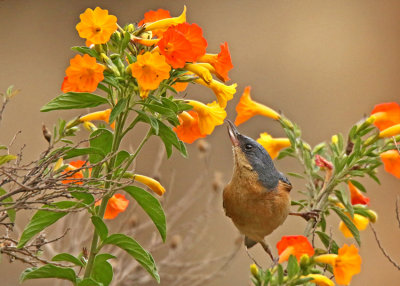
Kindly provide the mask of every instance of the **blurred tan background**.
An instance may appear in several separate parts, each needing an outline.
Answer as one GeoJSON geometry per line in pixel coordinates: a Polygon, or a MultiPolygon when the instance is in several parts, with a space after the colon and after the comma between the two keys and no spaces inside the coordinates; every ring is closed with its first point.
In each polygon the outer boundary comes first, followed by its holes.
{"type": "MultiPolygon", "coordinates": [[[[370,112],[376,103],[400,100],[400,1],[244,1],[209,0],[195,1],[85,1],[1,0],[0,5],[0,91],[4,92],[9,85],[13,84],[22,91],[8,106],[1,124],[0,144],[8,144],[18,129],[22,131],[15,144],[16,151],[25,143],[24,159],[31,160],[48,145],[41,135],[41,123],[51,126],[60,117],[67,119],[77,115],[74,111],[39,113],[40,107],[59,94],[64,72],[73,53],[69,47],[85,43],[74,30],[80,15],[86,8],[100,6],[117,16],[120,25],[141,20],[147,10],[162,8],[170,10],[172,15],[179,15],[186,3],[188,22],[200,24],[208,43],[208,52],[218,52],[220,43],[228,41],[235,68],[230,72],[231,82],[238,82],[238,93],[228,105],[228,118],[234,120],[236,114],[234,109],[245,86],[251,84],[253,98],[283,112],[303,128],[303,137],[312,145],[330,139],[332,135],[339,132],[346,133],[351,125],[370,112]]],[[[386,249],[396,261],[400,262],[399,238],[400,230],[395,218],[395,200],[399,193],[400,181],[382,170],[379,175],[382,182],[380,186],[368,179],[361,181],[367,186],[372,208],[379,213],[379,221],[375,226],[386,249]]],[[[370,229],[362,232],[362,273],[353,278],[353,285],[398,285],[400,274],[386,259],[379,250],[370,229]]],[[[231,249],[238,234],[232,223],[223,213],[221,194],[215,198],[217,207],[209,225],[208,239],[201,250],[221,254],[231,249]]],[[[204,167],[197,155],[196,144],[188,147],[190,158],[184,159],[176,155],[162,166],[162,180],[167,181],[172,171],[176,174],[175,187],[177,195],[183,194],[204,167]]],[[[210,192],[214,171],[222,172],[224,184],[230,179],[232,168],[231,145],[224,126],[218,128],[207,140],[212,146],[207,168],[211,171],[208,177],[210,187],[199,191],[210,192]]],[[[249,285],[249,259],[243,248],[224,272],[206,285],[249,285]]],[[[265,118],[255,118],[240,126],[240,131],[252,137],[258,137],[260,132],[268,131],[274,136],[284,136],[279,125],[265,118]]],[[[273,247],[282,235],[301,234],[305,223],[296,217],[289,217],[285,224],[267,239],[273,247]]],[[[1,285],[18,285],[18,275],[24,267],[20,263],[9,264],[7,259],[3,259],[0,268],[1,285]]],[[[141,173],[150,175],[159,143],[154,137],[136,166],[141,173]]],[[[212,92],[204,88],[191,88],[188,97],[209,101],[214,100],[212,92]]],[[[299,171],[299,164],[292,159],[285,159],[277,163],[280,170],[287,172],[299,171]]],[[[265,266],[269,264],[261,248],[257,247],[250,252],[265,266]]],[[[303,189],[302,181],[292,179],[294,186],[293,195],[296,199],[296,191],[303,189]]],[[[27,285],[53,285],[48,280],[25,283],[27,285]]],[[[139,139],[132,133],[132,145],[139,139]]],[[[338,239],[341,244],[353,241],[338,239]]],[[[336,232],[336,218],[332,220],[336,232]]],[[[201,208],[203,202],[199,201],[197,207],[201,208]]]]}

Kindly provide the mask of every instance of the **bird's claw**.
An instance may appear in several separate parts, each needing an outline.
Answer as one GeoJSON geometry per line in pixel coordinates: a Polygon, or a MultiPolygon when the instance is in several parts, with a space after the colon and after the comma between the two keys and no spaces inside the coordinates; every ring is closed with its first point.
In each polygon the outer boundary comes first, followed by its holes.
{"type": "Polygon", "coordinates": [[[308,220],[313,219],[316,221],[319,217],[321,211],[315,209],[310,211],[301,213],[297,212],[291,212],[288,214],[293,215],[294,215],[303,217],[306,221],[310,221],[308,220]]]}

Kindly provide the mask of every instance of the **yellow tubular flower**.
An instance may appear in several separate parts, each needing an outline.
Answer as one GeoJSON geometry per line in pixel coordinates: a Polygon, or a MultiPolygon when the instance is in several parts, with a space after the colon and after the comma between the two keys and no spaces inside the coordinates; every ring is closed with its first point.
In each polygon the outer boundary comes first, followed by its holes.
{"type": "Polygon", "coordinates": [[[89,121],[87,121],[83,122],[83,124],[84,128],[91,132],[93,132],[97,130],[97,128],[94,124],[89,121]]]}
{"type": "Polygon", "coordinates": [[[152,178],[142,175],[135,174],[134,176],[134,180],[146,185],[147,186],[153,191],[160,196],[162,196],[165,192],[165,188],[156,180],[152,178]]]}
{"type": "Polygon", "coordinates": [[[217,98],[220,107],[225,108],[227,104],[228,101],[232,99],[234,94],[236,93],[236,89],[237,85],[236,83],[233,84],[228,86],[220,82],[215,80],[210,80],[212,81],[208,84],[204,81],[202,79],[198,79],[194,81],[199,84],[200,84],[212,89],[217,98]]]}
{"type": "Polygon", "coordinates": [[[277,120],[281,117],[279,113],[272,109],[264,105],[252,100],[250,93],[251,87],[247,86],[244,91],[242,96],[237,106],[236,105],[237,116],[235,121],[235,125],[237,126],[246,121],[252,117],[256,115],[262,115],[277,120]]]}
{"type": "Polygon", "coordinates": [[[215,126],[223,124],[224,120],[227,115],[226,111],[218,105],[215,101],[206,105],[200,102],[192,100],[188,100],[188,104],[193,106],[193,110],[197,112],[199,116],[199,127],[202,134],[208,135],[212,133],[215,127],[215,126]]]}
{"type": "Polygon", "coordinates": [[[171,26],[172,26],[187,22],[186,21],[186,6],[184,6],[184,9],[181,15],[177,17],[169,18],[162,19],[151,23],[145,24],[145,31],[149,31],[161,29],[165,29],[164,30],[171,26]]]}
{"type": "Polygon", "coordinates": [[[212,80],[212,76],[210,72],[207,68],[200,64],[191,64],[189,63],[185,65],[184,68],[189,71],[192,72],[197,75],[205,82],[209,84],[212,80]]]}
{"type": "Polygon", "coordinates": [[[379,137],[382,138],[393,137],[391,136],[399,135],[400,133],[400,124],[397,124],[383,130],[379,133],[379,137]]]}
{"type": "Polygon", "coordinates": [[[62,157],[58,159],[54,166],[53,170],[56,171],[62,167],[64,163],[63,164],[63,159],[62,157]]]}
{"type": "Polygon", "coordinates": [[[358,253],[358,249],[353,245],[345,245],[339,249],[338,254],[327,254],[318,256],[313,259],[318,263],[322,263],[329,264],[333,266],[334,274],[336,282],[341,285],[346,285],[350,284],[353,275],[360,273],[361,269],[361,265],[362,259],[358,253]]]}
{"type": "Polygon", "coordinates": [[[280,150],[291,146],[290,141],[288,138],[274,138],[270,135],[265,132],[260,134],[260,139],[259,137],[256,141],[262,145],[266,150],[268,152],[272,159],[276,158],[279,154],[280,150]]]}
{"type": "Polygon", "coordinates": [[[301,278],[312,278],[314,279],[309,282],[312,282],[318,285],[323,286],[333,286],[335,285],[334,282],[325,276],[320,274],[309,274],[306,276],[301,276],[301,278]]]}
{"type": "MultiPolygon", "coordinates": [[[[88,114],[79,118],[79,121],[82,122],[97,120],[103,121],[107,123],[109,123],[109,119],[111,111],[111,109],[106,109],[106,110],[95,112],[88,114]]],[[[115,122],[114,122],[110,125],[114,130],[115,126],[115,122]]]]}
{"type": "MultiPolygon", "coordinates": [[[[363,216],[358,214],[354,214],[354,217],[352,218],[348,215],[351,220],[359,231],[362,231],[366,229],[369,223],[369,219],[363,216]]],[[[350,231],[344,223],[342,220],[339,225],[339,230],[342,232],[345,237],[349,238],[353,237],[352,233],[350,231]]]]}

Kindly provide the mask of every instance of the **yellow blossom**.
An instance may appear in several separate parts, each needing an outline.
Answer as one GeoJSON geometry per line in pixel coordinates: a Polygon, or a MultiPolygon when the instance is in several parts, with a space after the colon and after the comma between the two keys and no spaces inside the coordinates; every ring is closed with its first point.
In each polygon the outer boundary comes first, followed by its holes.
{"type": "Polygon", "coordinates": [[[146,23],[145,26],[145,31],[160,30],[158,29],[164,30],[171,26],[172,26],[187,22],[186,21],[186,6],[184,6],[184,9],[181,15],[177,17],[169,18],[162,19],[151,23],[146,23]]]}
{"type": "MultiPolygon", "coordinates": [[[[369,219],[363,216],[358,214],[354,214],[354,217],[352,218],[347,214],[348,216],[354,224],[359,231],[362,231],[366,229],[369,223],[369,219]]],[[[353,237],[352,233],[350,231],[344,223],[342,220],[339,225],[339,228],[343,235],[348,238],[353,237]]]]}
{"type": "Polygon", "coordinates": [[[358,249],[353,245],[345,245],[339,249],[338,254],[327,254],[318,256],[313,259],[318,263],[322,263],[329,264],[333,266],[334,274],[336,282],[341,285],[346,285],[350,284],[353,275],[360,273],[361,269],[361,265],[362,259],[358,253],[358,249]]]}
{"type": "Polygon", "coordinates": [[[165,188],[156,180],[152,178],[142,175],[135,174],[134,176],[134,180],[146,185],[147,186],[153,191],[157,194],[161,196],[165,193],[165,188]]]}
{"type": "MultiPolygon", "coordinates": [[[[111,113],[111,109],[106,109],[108,110],[99,111],[88,114],[79,118],[79,121],[82,122],[98,120],[103,121],[107,123],[109,123],[109,118],[111,113]]],[[[115,121],[110,125],[114,130],[115,126],[115,121]]]]}
{"type": "Polygon", "coordinates": [[[303,276],[300,278],[314,278],[310,282],[314,283],[320,286],[333,286],[335,285],[334,282],[325,276],[320,274],[308,274],[307,276],[303,276]]]}
{"type": "Polygon", "coordinates": [[[196,79],[195,82],[205,86],[213,90],[213,91],[217,98],[220,107],[225,108],[227,104],[228,101],[232,99],[234,94],[236,93],[236,89],[237,85],[236,83],[233,84],[228,86],[218,81],[212,79],[209,84],[207,83],[201,79],[196,79]]]}
{"type": "Polygon", "coordinates": [[[257,142],[261,144],[267,151],[273,160],[275,158],[279,155],[280,150],[291,146],[290,141],[288,138],[274,138],[270,135],[265,132],[260,134],[260,136],[257,140],[257,142]]]}
{"type": "Polygon", "coordinates": [[[204,82],[209,83],[211,82],[212,78],[212,76],[209,70],[202,65],[200,64],[191,64],[189,63],[185,65],[184,68],[189,71],[192,72],[200,77],[204,82]]]}
{"type": "Polygon", "coordinates": [[[393,137],[391,136],[399,135],[400,133],[400,124],[396,124],[383,130],[379,133],[379,137],[382,138],[393,137]]]}
{"type": "Polygon", "coordinates": [[[225,118],[227,114],[225,110],[218,105],[215,101],[206,105],[200,102],[192,100],[188,100],[188,104],[193,106],[193,110],[197,112],[199,117],[199,127],[202,134],[208,135],[212,133],[215,127],[215,126],[223,124],[225,118]]]}

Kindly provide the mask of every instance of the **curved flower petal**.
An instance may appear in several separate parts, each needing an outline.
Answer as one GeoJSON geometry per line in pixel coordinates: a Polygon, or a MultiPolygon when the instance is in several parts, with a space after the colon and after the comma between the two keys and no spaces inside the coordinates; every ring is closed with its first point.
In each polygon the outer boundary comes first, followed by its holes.
{"type": "Polygon", "coordinates": [[[268,152],[272,159],[276,158],[279,154],[280,150],[291,146],[290,140],[287,138],[274,138],[270,135],[265,132],[260,134],[260,136],[256,141],[262,145],[266,150],[268,152]]]}
{"type": "MultiPolygon", "coordinates": [[[[366,229],[369,223],[369,219],[363,216],[358,214],[354,214],[354,216],[352,219],[347,213],[347,215],[351,220],[359,231],[362,231],[366,229]]],[[[349,238],[353,237],[352,233],[350,231],[344,223],[342,220],[339,224],[339,228],[345,237],[349,238]]]]}
{"type": "Polygon", "coordinates": [[[354,205],[356,204],[369,205],[370,199],[362,194],[363,193],[359,190],[349,181],[348,184],[351,196],[351,204],[354,205]]]}
{"type": "Polygon", "coordinates": [[[252,100],[250,95],[251,87],[247,86],[244,91],[239,103],[236,107],[237,115],[235,122],[237,126],[246,121],[252,117],[256,115],[262,115],[273,119],[278,120],[280,117],[279,113],[268,107],[252,100]]]}
{"type": "MultiPolygon", "coordinates": [[[[155,22],[159,20],[170,18],[171,18],[170,12],[167,10],[161,9],[157,9],[159,10],[153,11],[154,10],[149,11],[144,14],[144,19],[139,22],[137,26],[141,26],[146,23],[150,23],[155,22]]],[[[158,29],[152,30],[152,34],[158,38],[160,38],[162,34],[166,29],[167,28],[163,29],[158,29]]]]}
{"type": "MultiPolygon", "coordinates": [[[[129,204],[129,200],[126,199],[124,195],[120,194],[117,193],[111,197],[107,203],[106,210],[105,209],[104,219],[112,219],[116,218],[119,214],[125,211],[129,204]]],[[[100,206],[101,200],[95,203],[100,206]]]]}
{"type": "Polygon", "coordinates": [[[229,80],[228,72],[233,68],[233,66],[227,42],[224,43],[220,45],[221,51],[219,54],[206,54],[202,56],[198,59],[198,62],[204,62],[209,63],[213,66],[218,77],[219,78],[225,82],[229,80]]]}
{"type": "Polygon", "coordinates": [[[161,55],[157,52],[152,53],[147,51],[145,54],[137,56],[137,61],[129,65],[131,69],[132,76],[136,79],[140,87],[144,90],[153,90],[158,88],[160,84],[164,79],[168,79],[170,75],[169,73],[171,69],[170,65],[168,65],[166,61],[165,56],[161,55]]]}
{"type": "Polygon", "coordinates": [[[352,277],[357,274],[361,272],[361,265],[362,259],[358,253],[358,249],[353,245],[348,246],[346,244],[338,250],[338,255],[334,254],[327,254],[318,256],[314,258],[315,262],[329,264],[333,266],[335,279],[337,283],[342,285],[346,285],[350,284],[352,277]]]}
{"type": "Polygon", "coordinates": [[[305,276],[300,277],[303,278],[308,278],[310,277],[314,279],[309,282],[312,282],[320,286],[333,286],[335,285],[334,282],[327,277],[323,275],[319,274],[309,274],[305,276]]]}
{"type": "Polygon", "coordinates": [[[76,25],[76,28],[78,32],[80,37],[88,40],[94,44],[103,44],[108,42],[111,36],[117,29],[117,18],[112,15],[108,15],[108,10],[104,10],[98,7],[93,10],[88,7],[84,13],[80,15],[81,22],[76,25]]]}
{"type": "Polygon", "coordinates": [[[177,134],[178,138],[184,142],[191,144],[192,143],[197,139],[206,137],[206,135],[201,133],[200,131],[199,124],[199,117],[196,111],[191,110],[187,112],[186,111],[182,112],[178,117],[180,122],[179,126],[173,128],[174,132],[177,134]]]}
{"type": "Polygon", "coordinates": [[[374,117],[374,125],[381,131],[388,128],[392,126],[400,123],[400,106],[398,103],[394,102],[388,102],[390,103],[385,103],[379,104],[375,106],[371,113],[374,117]]]}
{"type": "Polygon", "coordinates": [[[209,84],[207,83],[201,79],[196,79],[195,82],[205,86],[213,90],[213,91],[217,98],[220,107],[225,108],[227,104],[228,101],[232,99],[236,91],[237,84],[235,83],[231,85],[228,86],[218,81],[212,79],[209,84]]]}
{"type": "Polygon", "coordinates": [[[306,253],[309,257],[314,255],[314,250],[312,246],[306,237],[301,235],[295,236],[283,236],[281,240],[277,243],[277,247],[279,256],[279,263],[289,260],[290,255],[294,255],[297,259],[299,261],[302,255],[306,253]]]}
{"type": "MultiPolygon", "coordinates": [[[[109,124],[110,123],[109,120],[111,112],[111,109],[106,109],[106,110],[94,112],[83,116],[79,118],[79,121],[84,122],[92,121],[96,120],[103,121],[109,124]]],[[[115,127],[115,121],[110,125],[113,130],[115,127]]]]}
{"type": "Polygon", "coordinates": [[[188,104],[193,106],[194,111],[198,112],[199,120],[199,124],[200,132],[207,135],[211,134],[216,126],[223,124],[225,118],[227,114],[225,110],[218,105],[215,101],[206,105],[200,102],[192,100],[188,100],[188,104]]]}
{"type": "Polygon", "coordinates": [[[400,155],[398,150],[389,150],[380,154],[381,159],[384,164],[384,167],[385,171],[391,174],[400,179],[400,155]]]}
{"type": "Polygon", "coordinates": [[[85,54],[83,56],[77,55],[72,59],[70,61],[70,66],[66,70],[67,80],[69,87],[73,86],[76,90],[69,90],[67,91],[84,92],[92,92],[96,90],[98,83],[102,81],[104,78],[103,72],[105,68],[103,65],[97,63],[95,58],[85,54]]]}
{"type": "Polygon", "coordinates": [[[180,16],[171,18],[164,18],[154,22],[146,24],[145,29],[147,31],[161,30],[166,29],[172,26],[187,22],[186,21],[186,6],[184,6],[184,9],[180,16]]]}
{"type": "Polygon", "coordinates": [[[383,130],[379,133],[379,137],[382,138],[386,138],[398,135],[400,134],[400,123],[395,125],[394,125],[383,130]]]}
{"type": "Polygon", "coordinates": [[[162,196],[165,192],[165,188],[156,180],[152,178],[142,175],[135,174],[134,176],[134,180],[146,185],[147,186],[153,191],[160,196],[162,196]]]}

